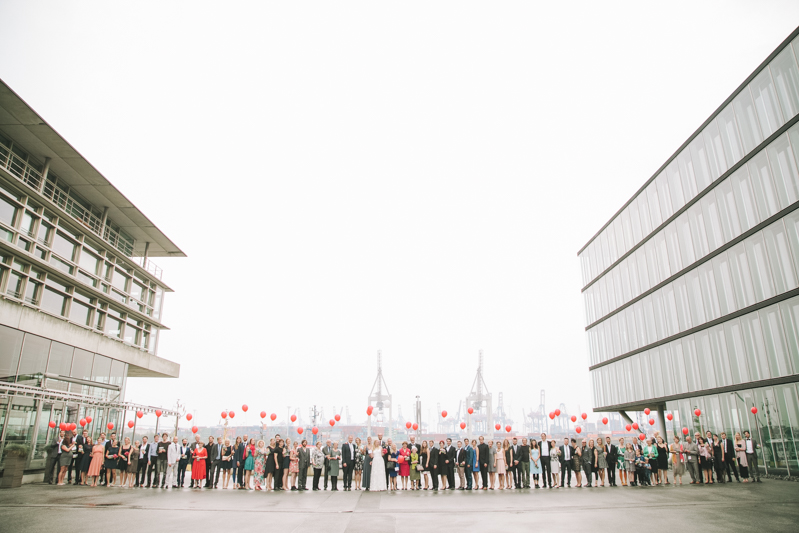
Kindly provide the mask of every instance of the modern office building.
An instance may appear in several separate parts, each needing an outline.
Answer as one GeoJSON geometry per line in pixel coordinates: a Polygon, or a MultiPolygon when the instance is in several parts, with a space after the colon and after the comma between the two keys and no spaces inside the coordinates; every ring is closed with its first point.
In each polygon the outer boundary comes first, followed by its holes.
{"type": "Polygon", "coordinates": [[[587,336],[595,411],[637,412],[650,407],[668,433],[707,430],[733,432],[748,430],[762,443],[767,468],[798,474],[799,418],[799,209],[799,28],[777,48],[660,168],[580,251],[587,336]]]}
{"type": "MultiPolygon", "coordinates": [[[[127,377],[179,377],[179,365],[158,356],[159,333],[166,328],[162,322],[164,294],[172,290],[161,280],[161,270],[151,261],[151,257],[185,257],[184,253],[121,193],[3,82],[0,80],[0,461],[7,443],[24,443],[31,447],[28,472],[43,471],[45,444],[56,438],[48,423],[74,423],[91,418],[87,426],[94,436],[111,423],[123,433],[134,410],[154,412],[156,408],[124,402],[127,377]]],[[[176,414],[163,408],[163,417],[176,414]]]]}

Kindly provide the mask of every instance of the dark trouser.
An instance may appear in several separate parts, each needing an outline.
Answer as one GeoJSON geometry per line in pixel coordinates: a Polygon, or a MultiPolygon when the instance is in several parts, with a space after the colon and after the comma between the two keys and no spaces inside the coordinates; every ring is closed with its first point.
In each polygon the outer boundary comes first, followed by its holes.
{"type": "Polygon", "coordinates": [[[156,480],[155,482],[156,486],[163,486],[166,480],[167,463],[166,459],[159,458],[156,462],[156,480]]]}
{"type": "Polygon", "coordinates": [[[136,476],[136,480],[135,484],[140,486],[144,486],[146,481],[147,465],[146,460],[140,459],[137,468],[136,476]]]}
{"type": "Polygon", "coordinates": [[[177,484],[180,488],[184,486],[185,476],[186,471],[188,462],[186,461],[179,461],[178,468],[178,479],[177,484]]]}
{"type": "Polygon", "coordinates": [[[469,466],[466,469],[465,473],[466,479],[466,489],[471,490],[473,486],[473,468],[469,466]]]}
{"type": "Polygon", "coordinates": [[[582,465],[583,470],[587,483],[588,486],[593,485],[592,472],[592,465],[589,463],[583,462],[582,465]]]}
{"type": "Polygon", "coordinates": [[[615,485],[616,481],[616,465],[615,461],[613,462],[608,463],[607,474],[610,485],[615,485]]]}
{"type": "Polygon", "coordinates": [[[59,468],[59,464],[58,459],[59,455],[55,451],[48,454],[46,460],[44,478],[44,483],[52,484],[57,481],[57,476],[59,468]]]}
{"type": "Polygon", "coordinates": [[[571,459],[561,463],[561,481],[560,486],[564,488],[564,483],[570,486],[570,482],[572,473],[572,463],[571,459]]]}
{"type": "Polygon", "coordinates": [[[74,473],[75,479],[74,483],[77,484],[80,482],[80,468],[82,464],[83,460],[83,454],[79,453],[76,458],[72,460],[71,468],[74,469],[74,473]]]}
{"type": "Polygon", "coordinates": [[[157,473],[157,461],[153,458],[147,468],[147,485],[148,487],[152,486],[152,479],[154,472],[156,475],[156,485],[158,480],[157,473]]]}
{"type": "Polygon", "coordinates": [[[386,486],[389,487],[390,485],[390,470],[388,469],[387,468],[385,472],[386,482],[386,486]]]}
{"type": "Polygon", "coordinates": [[[549,456],[542,456],[541,459],[542,474],[541,477],[543,486],[546,487],[547,485],[551,488],[552,487],[551,470],[551,464],[549,456]]]}
{"type": "Polygon", "coordinates": [[[298,488],[304,490],[306,489],[307,475],[308,466],[306,463],[305,465],[299,464],[298,481],[298,488]]]}
{"type": "Polygon", "coordinates": [[[371,459],[368,457],[366,457],[364,462],[363,469],[362,481],[362,485],[364,489],[370,489],[371,467],[371,459]]]}
{"type": "Polygon", "coordinates": [[[760,474],[758,466],[758,459],[756,454],[752,454],[746,453],[748,467],[749,471],[749,478],[759,481],[760,479],[760,474]]]}
{"type": "Polygon", "coordinates": [[[480,471],[482,483],[483,488],[486,488],[488,484],[488,469],[486,464],[484,464],[480,466],[480,471]]]}
{"type": "Polygon", "coordinates": [[[437,491],[439,484],[439,479],[438,470],[437,468],[433,468],[430,472],[432,480],[432,488],[437,491]]]}
{"type": "Polygon", "coordinates": [[[686,467],[692,480],[692,482],[696,483],[700,481],[701,477],[700,475],[697,461],[686,461],[686,467]]]}
{"type": "Polygon", "coordinates": [[[273,473],[274,484],[274,488],[277,489],[282,489],[282,479],[283,471],[282,467],[280,468],[276,468],[274,474],[273,473]]]}
{"type": "Polygon", "coordinates": [[[323,486],[324,490],[327,490],[328,486],[329,478],[329,465],[327,461],[326,461],[324,465],[324,481],[323,486]]]}
{"type": "Polygon", "coordinates": [[[520,484],[521,476],[521,463],[511,467],[511,469],[514,481],[515,488],[521,488],[521,482],[520,484]]]}
{"type": "Polygon", "coordinates": [[[716,478],[717,482],[722,483],[724,482],[725,470],[725,461],[722,461],[720,458],[715,460],[714,466],[716,474],[716,478]]]}
{"type": "Polygon", "coordinates": [[[213,480],[211,484],[214,486],[218,484],[222,463],[221,459],[212,461],[212,472],[213,480]]]}
{"type": "Polygon", "coordinates": [[[322,469],[320,468],[314,468],[313,475],[313,487],[311,487],[315,490],[319,490],[319,481],[322,473],[322,469]]]}
{"type": "Polygon", "coordinates": [[[521,471],[521,480],[523,488],[530,488],[530,465],[529,461],[519,462],[518,468],[519,467],[521,471]]]}
{"type": "Polygon", "coordinates": [[[735,461],[735,457],[732,457],[732,461],[725,461],[726,467],[726,472],[728,481],[732,482],[732,477],[730,473],[731,469],[735,476],[736,480],[740,480],[738,470],[735,461]]]}
{"type": "Polygon", "coordinates": [[[206,460],[206,481],[205,486],[213,486],[213,462],[210,458],[206,460]]]}
{"type": "Polygon", "coordinates": [[[330,476],[331,486],[331,490],[337,490],[338,476],[334,476],[332,475],[330,476]]]}
{"type": "Polygon", "coordinates": [[[450,489],[454,489],[455,487],[455,474],[454,470],[455,468],[454,464],[450,463],[452,464],[448,465],[447,474],[448,485],[450,489]]]}
{"type": "Polygon", "coordinates": [[[238,485],[243,486],[244,486],[245,477],[244,474],[244,463],[243,461],[239,461],[237,466],[234,470],[236,473],[238,481],[238,485]]]}
{"type": "Polygon", "coordinates": [[[344,488],[347,489],[351,488],[353,472],[354,470],[354,465],[351,461],[350,463],[343,467],[343,480],[344,488]]]}

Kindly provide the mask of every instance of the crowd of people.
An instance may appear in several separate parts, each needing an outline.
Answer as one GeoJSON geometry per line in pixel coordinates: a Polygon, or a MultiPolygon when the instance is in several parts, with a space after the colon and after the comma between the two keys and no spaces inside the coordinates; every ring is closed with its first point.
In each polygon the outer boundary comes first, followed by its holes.
{"type": "Polygon", "coordinates": [[[350,435],[343,444],[329,440],[310,445],[307,440],[294,441],[276,436],[267,442],[246,437],[209,437],[206,443],[196,434],[193,443],[165,433],[133,442],[127,437],[120,443],[115,433],[102,433],[95,442],[86,430],[74,437],[70,431],[62,432],[48,450],[45,483],[115,487],[186,488],[186,472],[190,471],[189,487],[268,491],[304,491],[309,489],[338,491],[341,482],[343,491],[450,490],[487,490],[526,489],[578,487],[682,485],[686,471],[694,485],[731,482],[733,474],[738,482],[760,481],[758,465],[758,444],[747,431],[729,438],[726,433],[675,437],[669,445],[657,432],[647,440],[619,438],[614,445],[611,436],[588,439],[565,438],[560,444],[541,433],[541,439],[471,440],[417,441],[416,434],[398,444],[380,434],[363,442],[350,435]]]}

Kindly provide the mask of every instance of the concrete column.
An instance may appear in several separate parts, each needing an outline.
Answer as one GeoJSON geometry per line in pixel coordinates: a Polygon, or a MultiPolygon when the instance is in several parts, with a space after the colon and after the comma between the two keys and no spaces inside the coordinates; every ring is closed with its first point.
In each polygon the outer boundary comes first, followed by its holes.
{"type": "Polygon", "coordinates": [[[49,173],[51,158],[47,157],[45,159],[44,167],[42,173],[42,180],[39,186],[38,192],[39,190],[40,194],[43,190],[49,173]]]}
{"type": "Polygon", "coordinates": [[[665,404],[660,404],[657,408],[658,417],[658,421],[662,430],[662,436],[665,442],[668,444],[668,437],[666,428],[665,409],[665,404]]]}
{"type": "Polygon", "coordinates": [[[100,237],[104,239],[105,235],[104,236],[107,221],[109,208],[107,206],[103,208],[103,213],[101,219],[100,237]]]}

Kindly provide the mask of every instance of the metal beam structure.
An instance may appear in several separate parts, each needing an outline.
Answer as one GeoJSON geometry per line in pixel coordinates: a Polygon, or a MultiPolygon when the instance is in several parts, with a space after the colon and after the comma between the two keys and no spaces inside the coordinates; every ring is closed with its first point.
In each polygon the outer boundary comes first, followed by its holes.
{"type": "Polygon", "coordinates": [[[489,391],[483,376],[483,353],[480,349],[477,373],[470,393],[466,398],[466,406],[473,408],[474,413],[468,417],[468,426],[467,431],[469,436],[475,433],[486,435],[492,435],[494,430],[493,423],[493,412],[492,395],[489,391]]]}
{"type": "MultiPolygon", "coordinates": [[[[368,404],[377,410],[377,421],[386,427],[388,431],[388,437],[393,437],[393,400],[382,373],[382,358],[381,351],[377,352],[377,375],[368,399],[368,404]],[[385,419],[383,411],[388,410],[388,420],[385,419]]],[[[367,425],[367,436],[371,436],[372,416],[368,416],[367,425]]]]}

